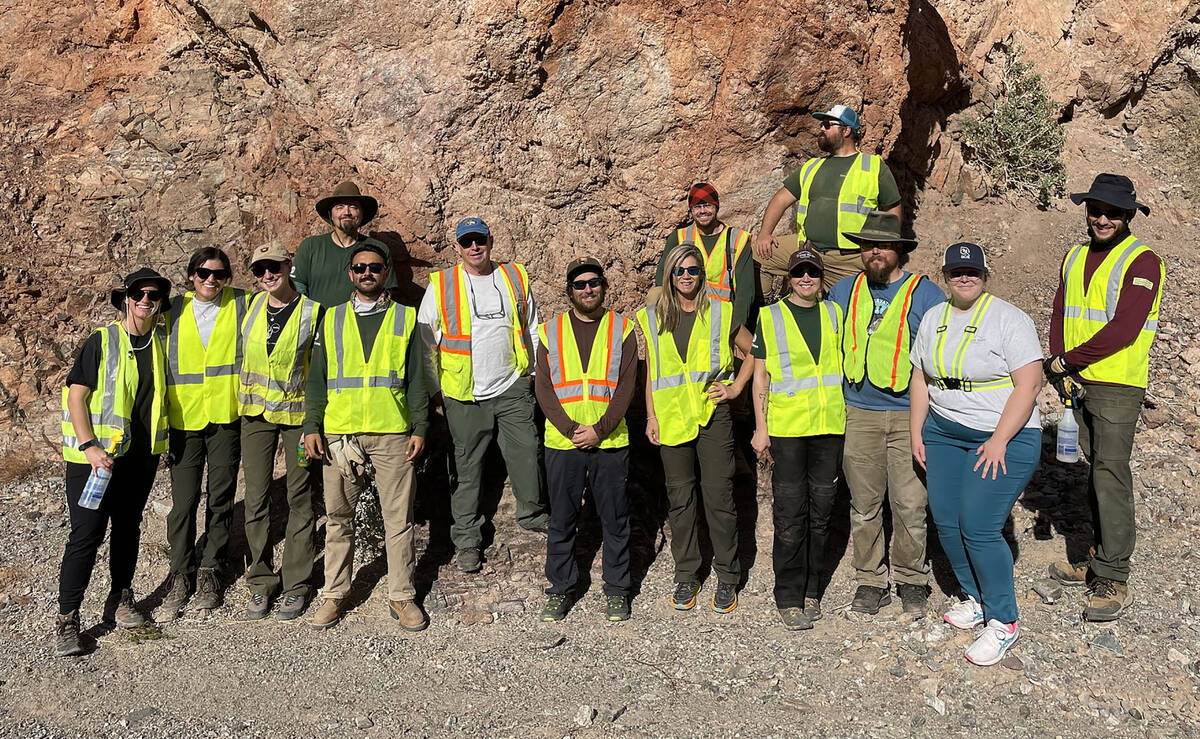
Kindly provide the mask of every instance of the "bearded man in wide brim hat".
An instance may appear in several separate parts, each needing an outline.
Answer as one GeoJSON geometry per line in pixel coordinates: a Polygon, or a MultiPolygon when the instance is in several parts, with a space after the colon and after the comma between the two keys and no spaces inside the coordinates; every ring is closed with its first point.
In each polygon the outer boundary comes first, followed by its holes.
{"type": "MultiPolygon", "coordinates": [[[[296,250],[291,275],[298,291],[319,303],[328,306],[346,302],[354,289],[347,275],[347,257],[354,247],[367,243],[376,244],[390,255],[390,249],[382,243],[363,234],[360,230],[377,215],[379,202],[373,197],[361,193],[357,183],[346,181],[335,187],[331,193],[316,202],[315,211],[332,228],[329,232],[305,238],[296,250]]],[[[393,271],[384,287],[388,290],[397,287],[393,271]]]]}

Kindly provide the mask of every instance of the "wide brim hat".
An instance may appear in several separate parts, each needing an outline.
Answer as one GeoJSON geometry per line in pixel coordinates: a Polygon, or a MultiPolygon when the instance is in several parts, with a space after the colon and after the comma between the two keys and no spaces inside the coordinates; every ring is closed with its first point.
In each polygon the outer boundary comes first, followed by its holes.
{"type": "Polygon", "coordinates": [[[858,245],[878,243],[897,243],[903,245],[906,253],[911,252],[916,249],[918,243],[915,239],[903,237],[901,233],[900,220],[895,214],[884,211],[873,210],[869,213],[862,229],[858,232],[842,232],[843,237],[858,245]]]}
{"type": "Polygon", "coordinates": [[[330,214],[332,207],[339,201],[351,200],[358,203],[363,213],[363,219],[359,226],[364,226],[374,218],[378,211],[378,201],[373,197],[361,194],[358,185],[351,181],[345,181],[336,186],[331,194],[317,201],[315,208],[321,218],[332,225],[330,214]]]}
{"type": "Polygon", "coordinates": [[[143,267],[126,276],[121,287],[114,289],[110,291],[110,302],[116,310],[124,310],[124,302],[128,290],[139,282],[152,282],[162,295],[160,302],[160,310],[164,309],[169,297],[171,285],[170,281],[151,268],[143,267]]]}
{"type": "Polygon", "coordinates": [[[1074,204],[1079,205],[1090,200],[1102,202],[1124,210],[1137,210],[1148,216],[1150,212],[1150,207],[1137,201],[1136,191],[1131,180],[1126,176],[1108,173],[1102,173],[1095,178],[1088,192],[1070,194],[1070,199],[1074,204]]]}

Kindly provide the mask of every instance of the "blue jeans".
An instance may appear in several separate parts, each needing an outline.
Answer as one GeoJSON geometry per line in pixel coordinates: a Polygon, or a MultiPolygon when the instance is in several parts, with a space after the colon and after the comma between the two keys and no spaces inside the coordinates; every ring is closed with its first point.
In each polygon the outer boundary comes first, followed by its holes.
{"type": "Polygon", "coordinates": [[[999,472],[995,480],[981,478],[981,471],[972,470],[978,460],[976,449],[991,437],[991,432],[975,430],[946,419],[930,410],[921,434],[925,444],[929,503],[940,541],[964,592],[982,605],[985,618],[1008,624],[1019,619],[1014,587],[1012,553],[1002,534],[1002,529],[1018,497],[1031,478],[1040,458],[1041,429],[1024,428],[1008,443],[1005,455],[1007,473],[999,472]]]}

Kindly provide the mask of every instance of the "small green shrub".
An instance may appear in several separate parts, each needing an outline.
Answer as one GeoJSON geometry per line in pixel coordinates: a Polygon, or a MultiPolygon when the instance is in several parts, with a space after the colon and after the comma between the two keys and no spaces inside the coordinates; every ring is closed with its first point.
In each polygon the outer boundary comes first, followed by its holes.
{"type": "Polygon", "coordinates": [[[964,142],[970,161],[978,165],[993,181],[995,188],[1004,191],[1017,191],[1031,195],[1044,207],[1052,197],[1062,195],[1065,190],[1066,177],[1062,154],[1065,136],[1058,118],[1058,107],[1051,99],[1043,79],[1022,58],[1023,50],[1018,47],[1006,50],[1000,99],[992,107],[978,118],[966,120],[963,125],[964,142]]]}

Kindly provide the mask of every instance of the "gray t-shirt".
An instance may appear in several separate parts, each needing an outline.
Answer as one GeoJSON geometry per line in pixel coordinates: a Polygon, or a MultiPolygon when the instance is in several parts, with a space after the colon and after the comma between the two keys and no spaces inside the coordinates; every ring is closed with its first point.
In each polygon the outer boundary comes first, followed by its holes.
{"type": "MultiPolygon", "coordinates": [[[[993,296],[962,359],[961,372],[956,376],[975,382],[986,382],[1010,376],[1013,371],[1044,357],[1033,320],[1016,306],[993,296]]],[[[1012,387],[972,391],[941,389],[929,383],[930,408],[947,419],[976,430],[993,431],[997,426],[1006,403],[1012,392],[1012,387]]],[[[930,308],[923,317],[910,353],[910,359],[916,371],[923,371],[931,377],[939,377],[934,358],[938,339],[938,329],[944,320],[947,326],[942,348],[942,366],[951,374],[955,355],[965,335],[964,331],[975,311],[963,312],[950,308],[947,318],[943,318],[947,303],[941,303],[930,308]]],[[[1025,427],[1041,428],[1040,414],[1035,404],[1025,427]]]]}

